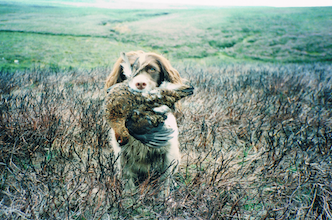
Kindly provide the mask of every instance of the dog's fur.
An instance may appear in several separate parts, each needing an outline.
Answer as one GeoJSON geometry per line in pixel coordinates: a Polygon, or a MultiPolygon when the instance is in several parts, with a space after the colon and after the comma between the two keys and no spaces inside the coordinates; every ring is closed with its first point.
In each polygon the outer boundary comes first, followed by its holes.
{"type": "MultiPolygon", "coordinates": [[[[165,192],[168,193],[169,189],[169,178],[167,178],[171,172],[176,170],[181,158],[178,139],[178,129],[175,117],[172,110],[165,106],[161,106],[154,110],[160,112],[166,115],[165,126],[173,129],[174,131],[171,138],[166,145],[159,148],[153,148],[149,147],[132,137],[129,138],[129,142],[125,146],[120,146],[116,139],[114,129],[110,130],[111,143],[114,150],[115,155],[118,159],[118,167],[123,178],[128,180],[129,187],[133,187],[135,183],[140,183],[147,179],[150,175],[156,174],[162,174],[161,179],[166,179],[166,185],[165,192]]],[[[154,53],[146,53],[142,51],[134,51],[125,53],[134,69],[138,69],[145,66],[138,74],[129,81],[129,86],[136,91],[147,92],[164,84],[162,82],[170,82],[170,84],[181,85],[183,82],[177,70],[173,68],[168,60],[162,56],[154,53]]],[[[113,85],[122,82],[127,79],[126,74],[121,64],[124,60],[120,57],[115,64],[112,71],[106,80],[105,89],[107,89],[113,85]]]]}

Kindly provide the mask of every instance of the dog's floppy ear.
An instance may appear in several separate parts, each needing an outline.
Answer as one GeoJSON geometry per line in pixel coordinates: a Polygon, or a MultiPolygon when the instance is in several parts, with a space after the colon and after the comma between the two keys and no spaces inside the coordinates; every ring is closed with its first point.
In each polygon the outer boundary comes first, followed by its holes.
{"type": "Polygon", "coordinates": [[[123,70],[121,65],[120,65],[123,61],[123,60],[120,56],[114,65],[112,70],[109,76],[107,77],[105,85],[105,90],[106,90],[110,87],[117,83],[124,81],[126,78],[123,74],[123,70]]]}
{"type": "MultiPolygon", "coordinates": [[[[105,90],[106,92],[108,88],[117,83],[119,83],[127,79],[127,78],[123,73],[123,68],[121,65],[121,64],[123,61],[123,59],[121,55],[116,62],[113,67],[113,69],[109,76],[107,77],[105,85],[105,90]]],[[[140,51],[131,51],[126,53],[126,55],[129,59],[132,64],[136,59],[138,55],[143,53],[145,52],[138,50],[140,51]]]]}
{"type": "Polygon", "coordinates": [[[161,69],[161,73],[160,78],[158,83],[159,85],[164,81],[168,81],[175,84],[182,84],[183,82],[178,71],[174,68],[173,68],[168,60],[162,56],[157,54],[153,54],[161,69]]]}

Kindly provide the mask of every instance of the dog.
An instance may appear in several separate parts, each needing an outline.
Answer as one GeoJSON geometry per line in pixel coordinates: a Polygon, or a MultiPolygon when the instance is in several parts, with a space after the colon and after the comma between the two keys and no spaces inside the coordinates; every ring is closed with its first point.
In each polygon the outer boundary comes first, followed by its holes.
{"type": "MultiPolygon", "coordinates": [[[[131,136],[127,142],[123,145],[119,142],[114,128],[110,128],[110,142],[113,148],[115,156],[117,157],[117,166],[123,179],[127,179],[127,188],[133,188],[138,185],[149,179],[154,175],[159,176],[162,181],[166,184],[163,195],[169,195],[169,176],[176,171],[181,159],[178,137],[178,128],[174,112],[175,108],[170,108],[165,105],[153,109],[156,112],[165,115],[164,127],[174,130],[165,144],[157,148],[150,147],[131,136]]],[[[112,71],[106,80],[105,87],[106,90],[118,83],[128,80],[129,86],[132,90],[143,93],[147,93],[159,87],[167,86],[174,87],[178,87],[184,83],[177,70],[173,68],[168,60],[162,56],[152,52],[146,53],[142,51],[134,51],[126,53],[126,57],[135,73],[134,77],[130,76],[131,71],[127,70],[123,64],[125,61],[123,56],[118,59],[115,64],[112,71]]]]}

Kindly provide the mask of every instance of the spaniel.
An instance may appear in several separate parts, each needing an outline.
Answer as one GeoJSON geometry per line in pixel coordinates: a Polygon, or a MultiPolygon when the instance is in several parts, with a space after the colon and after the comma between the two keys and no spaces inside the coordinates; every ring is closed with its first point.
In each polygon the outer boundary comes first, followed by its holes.
{"type": "MultiPolygon", "coordinates": [[[[152,147],[130,136],[129,141],[123,143],[116,138],[122,135],[116,133],[114,128],[110,128],[110,142],[113,148],[115,156],[117,157],[117,165],[122,177],[128,180],[126,189],[131,188],[143,182],[156,174],[161,177],[160,179],[165,181],[166,186],[164,191],[167,196],[169,192],[169,175],[177,170],[177,166],[180,162],[181,156],[179,148],[178,133],[178,129],[176,119],[174,115],[174,110],[165,105],[154,109],[154,111],[164,115],[165,117],[164,125],[167,130],[173,130],[172,134],[162,146],[156,147],[152,147]]],[[[106,80],[105,88],[106,90],[115,84],[128,80],[130,88],[136,92],[147,93],[152,91],[158,87],[164,87],[168,90],[183,85],[183,80],[180,76],[177,70],[173,68],[168,60],[162,56],[152,52],[148,53],[141,51],[134,51],[126,53],[126,58],[122,57],[118,59],[114,66],[112,71],[106,80]],[[133,71],[127,70],[124,63],[127,58],[133,71]],[[130,74],[135,71],[134,76],[130,74]]]]}

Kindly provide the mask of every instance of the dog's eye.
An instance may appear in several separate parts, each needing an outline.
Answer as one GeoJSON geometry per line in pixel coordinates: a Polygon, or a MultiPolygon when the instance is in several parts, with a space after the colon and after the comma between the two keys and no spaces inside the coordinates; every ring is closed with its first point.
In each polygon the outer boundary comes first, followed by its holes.
{"type": "Polygon", "coordinates": [[[149,66],[147,70],[149,71],[147,72],[156,72],[156,68],[155,68],[151,66],[150,67],[149,66]]]}

